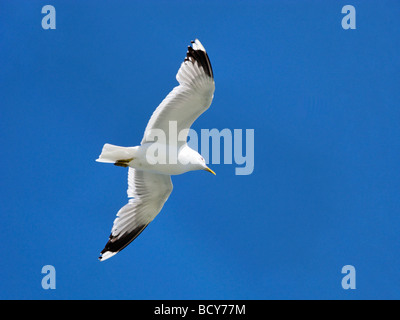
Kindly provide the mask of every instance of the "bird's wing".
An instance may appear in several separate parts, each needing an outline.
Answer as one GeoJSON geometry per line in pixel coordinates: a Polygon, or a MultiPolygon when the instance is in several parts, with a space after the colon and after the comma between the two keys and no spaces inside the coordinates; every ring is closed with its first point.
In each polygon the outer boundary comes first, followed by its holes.
{"type": "Polygon", "coordinates": [[[111,257],[123,249],[133,241],[146,227],[156,216],[161,210],[164,204],[172,191],[173,186],[169,175],[158,174],[129,168],[128,177],[128,188],[127,192],[130,199],[128,203],[120,209],[114,222],[110,236],[108,241],[101,253],[99,259],[103,261],[111,257]]]}
{"type": "MultiPolygon", "coordinates": [[[[204,112],[208,109],[212,101],[215,88],[213,73],[210,61],[206,52],[200,41],[196,39],[188,49],[186,57],[179,70],[176,77],[180,85],[174,88],[161,103],[154,112],[147,125],[142,142],[142,144],[155,141],[153,129],[161,129],[165,133],[166,143],[174,144],[173,137],[170,141],[170,122],[176,121],[177,127],[175,129],[178,135],[184,128],[188,130],[196,119],[204,112]]],[[[187,131],[184,135],[184,139],[177,144],[186,143],[187,135],[187,131]]]]}

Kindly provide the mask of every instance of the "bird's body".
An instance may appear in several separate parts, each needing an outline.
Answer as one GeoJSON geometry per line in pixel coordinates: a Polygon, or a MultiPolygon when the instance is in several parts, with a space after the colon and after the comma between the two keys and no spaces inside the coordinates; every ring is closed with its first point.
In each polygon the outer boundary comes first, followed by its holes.
{"type": "Polygon", "coordinates": [[[134,169],[148,171],[155,173],[173,175],[178,175],[190,171],[200,169],[196,164],[193,164],[189,161],[195,157],[201,158],[201,156],[194,150],[189,147],[186,143],[178,146],[174,144],[163,144],[156,142],[152,143],[146,143],[137,147],[121,147],[108,144],[105,144],[102,151],[102,159],[98,159],[99,162],[106,162],[113,163],[118,166],[134,168],[134,169]]]}
{"type": "Polygon", "coordinates": [[[100,260],[106,260],[120,251],[136,238],[158,214],[172,191],[171,175],[176,175],[195,170],[205,170],[215,174],[212,170],[208,168],[202,156],[196,151],[190,148],[186,143],[188,131],[195,120],[210,107],[215,87],[212,68],[207,54],[200,41],[192,41],[192,47],[188,47],[187,55],[178,72],[176,77],[180,85],[174,88],[156,109],[148,123],[140,146],[130,147],[121,147],[105,143],[101,155],[96,161],[114,164],[123,167],[129,167],[128,178],[128,191],[129,203],[118,211],[108,242],[101,253],[100,260]]]}

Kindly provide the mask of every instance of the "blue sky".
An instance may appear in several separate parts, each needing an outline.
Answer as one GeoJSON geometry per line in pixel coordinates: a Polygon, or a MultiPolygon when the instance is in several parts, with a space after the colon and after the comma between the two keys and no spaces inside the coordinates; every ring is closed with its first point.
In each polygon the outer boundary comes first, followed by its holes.
{"type": "Polygon", "coordinates": [[[0,299],[396,299],[400,298],[400,235],[398,231],[400,220],[400,118],[399,1],[389,1],[150,1],[12,1],[0,1],[0,140],[2,152],[0,171],[1,222],[0,299]],[[105,142],[126,146],[139,144],[146,124],[153,110],[176,84],[175,75],[185,55],[187,44],[198,37],[207,49],[214,69],[216,88],[213,106],[194,124],[194,129],[255,129],[255,166],[252,175],[235,176],[235,164],[210,165],[218,176],[196,171],[173,178],[174,190],[160,214],[130,246],[103,264],[96,259],[106,242],[116,213],[126,202],[126,169],[94,162],[105,142]],[[43,30],[41,9],[46,3],[56,7],[56,30],[43,30]],[[341,9],[346,3],[356,7],[356,30],[343,30],[341,9]],[[56,290],[44,290],[41,286],[43,265],[53,265],[56,270],[56,290]],[[343,265],[355,266],[357,290],[344,290],[341,285],[343,265]]]}

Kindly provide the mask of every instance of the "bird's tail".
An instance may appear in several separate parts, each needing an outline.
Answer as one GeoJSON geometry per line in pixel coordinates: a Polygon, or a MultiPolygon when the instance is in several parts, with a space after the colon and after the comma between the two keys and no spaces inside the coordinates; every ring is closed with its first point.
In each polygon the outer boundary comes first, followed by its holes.
{"type": "Polygon", "coordinates": [[[138,147],[122,147],[110,144],[105,144],[99,157],[96,161],[106,163],[113,163],[117,165],[125,167],[128,166],[129,162],[135,158],[138,147]]]}

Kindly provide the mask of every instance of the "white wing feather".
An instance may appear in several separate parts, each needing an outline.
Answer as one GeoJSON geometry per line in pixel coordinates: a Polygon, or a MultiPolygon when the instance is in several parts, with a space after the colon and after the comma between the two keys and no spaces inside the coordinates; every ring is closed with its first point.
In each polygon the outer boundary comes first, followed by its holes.
{"type": "Polygon", "coordinates": [[[151,133],[151,129],[161,129],[166,135],[167,142],[172,143],[169,139],[169,125],[170,121],[177,121],[177,133],[184,129],[189,129],[195,120],[204,112],[208,109],[212,101],[215,87],[211,65],[207,53],[197,38],[192,44],[193,48],[188,46],[187,56],[178,71],[176,78],[180,85],[174,88],[161,103],[154,112],[149,121],[145,131],[143,139],[141,143],[154,142],[151,133]]]}
{"type": "Polygon", "coordinates": [[[111,257],[120,251],[136,238],[157,215],[161,210],[164,204],[172,191],[173,187],[170,176],[143,171],[129,168],[128,177],[128,196],[130,199],[128,203],[118,211],[117,216],[114,222],[108,242],[103,250],[99,259],[103,261],[111,257]]]}

